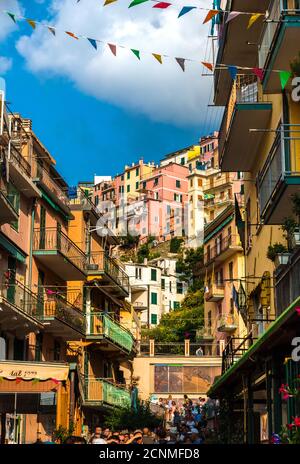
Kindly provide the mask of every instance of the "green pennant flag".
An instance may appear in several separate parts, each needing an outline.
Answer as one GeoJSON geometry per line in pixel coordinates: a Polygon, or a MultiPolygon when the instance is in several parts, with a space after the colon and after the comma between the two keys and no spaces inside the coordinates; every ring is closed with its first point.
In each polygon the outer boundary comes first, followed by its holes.
{"type": "Polygon", "coordinates": [[[7,11],[7,15],[12,19],[14,23],[16,23],[15,14],[8,12],[7,11]]]}
{"type": "Polygon", "coordinates": [[[292,74],[290,71],[280,71],[279,74],[282,90],[285,88],[292,74]]]}
{"type": "Polygon", "coordinates": [[[150,0],[133,0],[130,4],[128,8],[130,8],[134,6],[136,6],[142,3],[149,1],[150,0]]]}
{"type": "Polygon", "coordinates": [[[139,50],[131,49],[131,50],[136,57],[140,60],[140,51],[139,50]]]}

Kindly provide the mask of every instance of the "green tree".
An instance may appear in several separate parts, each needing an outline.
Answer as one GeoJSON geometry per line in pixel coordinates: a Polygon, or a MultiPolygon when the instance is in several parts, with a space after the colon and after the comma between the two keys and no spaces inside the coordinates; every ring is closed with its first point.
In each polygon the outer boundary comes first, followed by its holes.
{"type": "Polygon", "coordinates": [[[151,412],[149,402],[143,402],[138,401],[137,407],[136,411],[129,406],[124,408],[115,408],[108,412],[105,421],[105,426],[109,428],[114,431],[119,431],[123,429],[128,429],[129,431],[133,431],[137,429],[141,429],[145,427],[152,429],[160,425],[161,419],[159,418],[151,412]]]}

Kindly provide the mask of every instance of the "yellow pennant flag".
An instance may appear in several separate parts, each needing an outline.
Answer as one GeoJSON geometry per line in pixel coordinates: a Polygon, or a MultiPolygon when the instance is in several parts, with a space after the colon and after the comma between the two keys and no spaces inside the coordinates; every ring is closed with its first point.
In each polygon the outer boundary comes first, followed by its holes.
{"type": "Polygon", "coordinates": [[[34,29],[36,28],[36,24],[34,20],[28,19],[26,19],[27,23],[34,29]]]}
{"type": "Polygon", "coordinates": [[[264,15],[261,13],[255,13],[253,14],[252,14],[249,20],[249,22],[247,28],[247,29],[251,28],[251,27],[261,15],[262,16],[264,15]]]}
{"type": "Polygon", "coordinates": [[[108,5],[117,1],[118,0],[105,0],[104,4],[102,5],[104,6],[108,5]]]}
{"type": "Polygon", "coordinates": [[[157,54],[153,53],[152,52],[153,57],[161,64],[162,64],[162,55],[157,54]]]}

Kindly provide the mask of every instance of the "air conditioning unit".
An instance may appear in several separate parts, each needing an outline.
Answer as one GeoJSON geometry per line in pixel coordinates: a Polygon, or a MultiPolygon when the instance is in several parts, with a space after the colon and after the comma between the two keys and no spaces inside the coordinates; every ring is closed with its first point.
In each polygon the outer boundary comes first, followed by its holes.
{"type": "Polygon", "coordinates": [[[88,264],[87,266],[87,270],[94,271],[98,270],[99,267],[98,264],[88,264]]]}

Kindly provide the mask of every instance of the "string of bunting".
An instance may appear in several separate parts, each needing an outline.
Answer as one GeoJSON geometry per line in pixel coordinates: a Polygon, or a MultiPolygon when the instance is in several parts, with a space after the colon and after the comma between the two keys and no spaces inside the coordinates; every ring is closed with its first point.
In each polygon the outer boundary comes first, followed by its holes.
{"type": "Polygon", "coordinates": [[[290,71],[269,69],[256,68],[242,67],[237,65],[217,64],[214,67],[213,63],[188,58],[178,57],[174,57],[161,53],[151,53],[139,49],[126,47],[122,45],[118,44],[109,43],[100,39],[92,38],[69,31],[65,31],[48,24],[32,19],[27,18],[5,10],[3,13],[7,14],[15,24],[19,20],[24,21],[34,29],[38,25],[47,29],[55,37],[58,31],[62,32],[71,38],[77,40],[82,39],[88,41],[95,50],[98,50],[98,45],[99,43],[107,45],[113,55],[117,57],[117,49],[120,48],[130,50],[137,59],[141,61],[141,53],[146,54],[150,54],[158,63],[163,64],[163,58],[170,58],[174,59],[182,70],[184,72],[186,68],[186,62],[192,62],[201,64],[210,71],[212,72],[217,69],[227,69],[233,80],[237,79],[238,71],[242,70],[246,70],[251,72],[257,76],[262,81],[266,71],[275,72],[279,74],[282,89],[285,88],[292,74],[290,71]]]}

